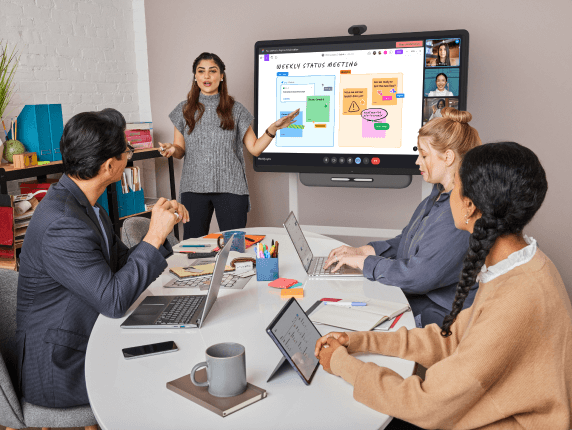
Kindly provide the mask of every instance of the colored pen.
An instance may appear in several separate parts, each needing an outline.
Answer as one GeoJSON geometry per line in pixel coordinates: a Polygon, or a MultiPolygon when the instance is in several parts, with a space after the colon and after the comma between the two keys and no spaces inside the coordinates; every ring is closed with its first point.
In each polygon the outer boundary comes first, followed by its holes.
{"type": "Polygon", "coordinates": [[[204,248],[208,247],[212,247],[212,245],[181,245],[181,247],[206,247],[204,248]]]}
{"type": "Polygon", "coordinates": [[[363,302],[343,302],[341,301],[337,302],[333,302],[327,301],[323,303],[327,305],[342,306],[367,306],[367,303],[363,302]]]}

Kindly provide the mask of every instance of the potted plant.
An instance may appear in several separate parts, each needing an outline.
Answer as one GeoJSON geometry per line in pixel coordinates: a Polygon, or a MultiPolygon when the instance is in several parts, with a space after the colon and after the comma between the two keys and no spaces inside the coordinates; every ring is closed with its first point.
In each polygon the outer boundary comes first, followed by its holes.
{"type": "MultiPolygon", "coordinates": [[[[8,42],[4,43],[4,45],[0,39],[0,120],[4,118],[4,113],[14,93],[15,84],[13,82],[14,75],[16,71],[19,61],[15,47],[10,51],[8,48],[8,42]]],[[[5,131],[3,124],[0,130],[0,151],[0,162],[2,158],[5,136],[4,131],[5,131]]]]}

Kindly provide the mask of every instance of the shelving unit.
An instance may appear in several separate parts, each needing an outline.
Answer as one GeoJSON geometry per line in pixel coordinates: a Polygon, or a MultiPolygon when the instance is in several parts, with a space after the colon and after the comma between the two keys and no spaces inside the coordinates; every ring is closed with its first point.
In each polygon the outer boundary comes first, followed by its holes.
{"type": "MultiPolygon", "coordinates": [[[[0,164],[0,194],[8,194],[7,186],[7,182],[10,181],[36,177],[38,181],[45,181],[49,174],[63,173],[63,165],[61,161],[57,161],[46,165],[30,167],[21,169],[14,168],[12,164],[0,164]]],[[[142,216],[150,218],[152,212],[148,211],[119,218],[116,194],[116,188],[113,184],[107,187],[109,210],[109,215],[111,219],[115,233],[119,236],[121,228],[125,219],[134,216],[142,216]]],[[[161,157],[159,150],[155,148],[134,150],[133,158],[127,163],[130,168],[135,161],[161,157]]],[[[172,158],[168,158],[171,196],[172,200],[176,199],[176,195],[174,173],[174,164],[172,158]]],[[[179,239],[178,229],[176,227],[174,231],[175,236],[179,239]]]]}

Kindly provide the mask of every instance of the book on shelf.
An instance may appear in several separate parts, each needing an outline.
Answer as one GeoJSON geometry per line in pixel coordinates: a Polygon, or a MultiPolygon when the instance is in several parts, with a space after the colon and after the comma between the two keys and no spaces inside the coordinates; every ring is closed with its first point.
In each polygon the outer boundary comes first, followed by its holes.
{"type": "Polygon", "coordinates": [[[152,130],[153,128],[153,123],[151,122],[132,122],[126,124],[126,130],[152,130]]]}
{"type": "Polygon", "coordinates": [[[343,299],[344,301],[361,302],[365,302],[367,306],[358,306],[352,307],[327,304],[323,304],[310,315],[311,322],[337,327],[348,330],[355,331],[368,331],[373,329],[385,321],[390,320],[409,309],[409,305],[395,302],[366,298],[354,298],[350,299],[343,299]]]}
{"type": "MultiPolygon", "coordinates": [[[[266,398],[267,394],[266,390],[249,383],[245,392],[239,395],[231,397],[216,397],[208,392],[208,387],[199,387],[193,384],[189,374],[167,383],[167,389],[168,389],[205,408],[223,417],[227,416],[262,399],[266,398]]],[[[201,369],[194,374],[197,382],[201,383],[207,380],[206,369],[201,369]]]]}

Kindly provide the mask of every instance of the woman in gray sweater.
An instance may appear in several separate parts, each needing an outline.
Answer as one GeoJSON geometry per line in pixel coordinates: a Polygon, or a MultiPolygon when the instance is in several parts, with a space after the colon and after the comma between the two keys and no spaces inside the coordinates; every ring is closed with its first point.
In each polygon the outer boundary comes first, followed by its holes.
{"type": "Polygon", "coordinates": [[[261,137],[257,138],[251,126],[253,116],[245,107],[228,94],[225,66],[221,59],[213,53],[202,53],[193,62],[194,81],[186,100],[178,104],[169,116],[174,125],[174,143],[159,143],[164,157],[184,158],[184,162],[180,186],[181,203],[187,208],[191,220],[184,225],[184,239],[202,236],[208,234],[213,211],[216,210],[217,221],[221,231],[245,228],[250,204],[242,145],[254,156],[259,156],[271,142],[277,131],[293,123],[299,109],[270,125],[261,137]]]}

